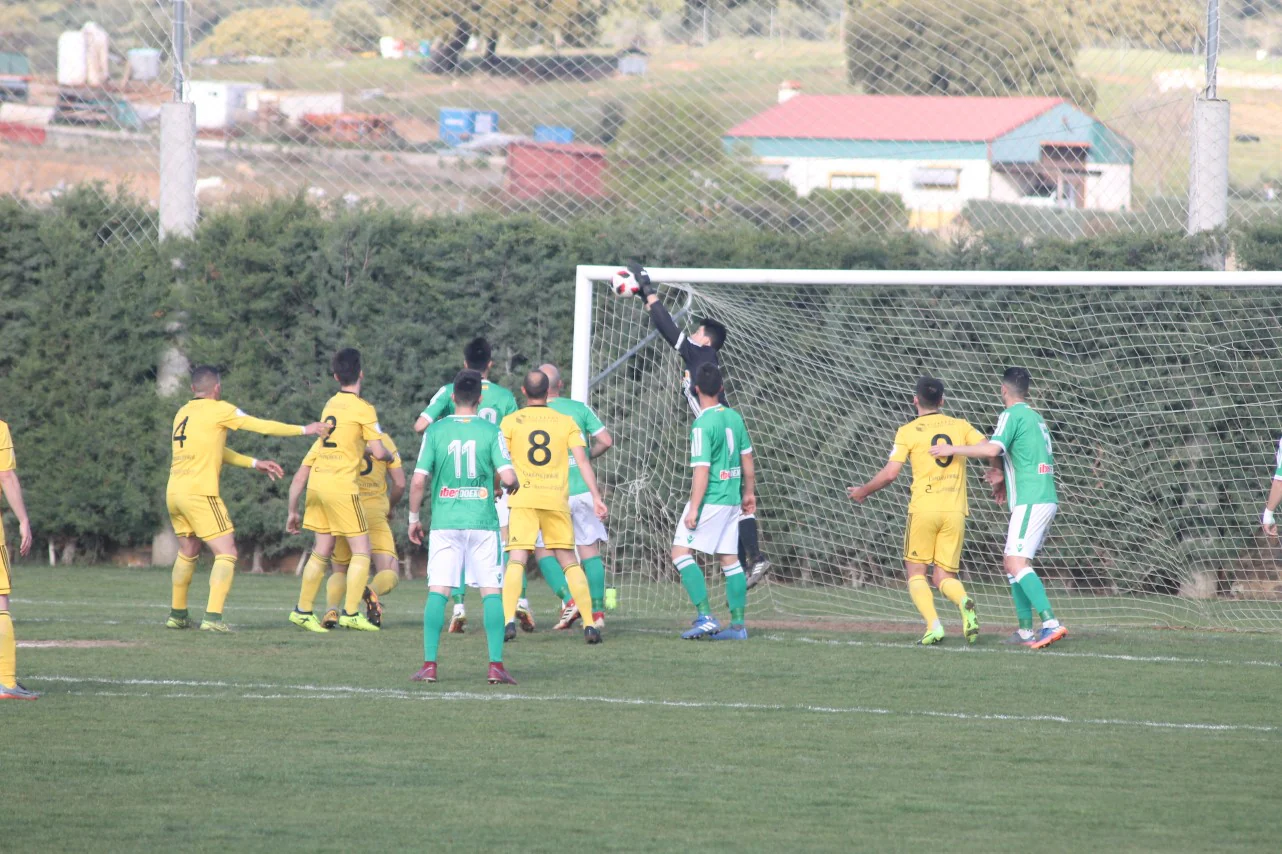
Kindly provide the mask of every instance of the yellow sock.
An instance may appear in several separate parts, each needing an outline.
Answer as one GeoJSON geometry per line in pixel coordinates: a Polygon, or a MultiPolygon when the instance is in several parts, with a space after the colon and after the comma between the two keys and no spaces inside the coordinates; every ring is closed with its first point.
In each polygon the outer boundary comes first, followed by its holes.
{"type": "Polygon", "coordinates": [[[955,605],[960,606],[967,594],[965,588],[957,578],[949,576],[939,586],[940,592],[951,602],[955,605]]]}
{"type": "Polygon", "coordinates": [[[504,625],[514,621],[524,582],[525,565],[514,562],[510,562],[507,566],[504,577],[502,592],[504,615],[504,625]]]}
{"type": "Polygon", "coordinates": [[[11,688],[16,685],[16,641],[11,618],[7,610],[2,610],[0,614],[0,686],[11,688]]]}
{"type": "Polygon", "coordinates": [[[297,610],[307,613],[312,611],[314,600],[324,578],[328,562],[328,558],[323,558],[312,552],[309,556],[302,574],[302,585],[297,610]]]}
{"type": "Polygon", "coordinates": [[[369,583],[370,587],[380,596],[390,593],[397,585],[399,581],[399,575],[395,570],[387,569],[377,571],[369,583]]]}
{"type": "Polygon", "coordinates": [[[340,571],[336,570],[330,574],[326,583],[326,592],[327,608],[337,609],[342,606],[345,598],[347,577],[346,570],[340,571]]]}
{"type": "Polygon", "coordinates": [[[592,624],[591,592],[585,574],[580,565],[575,563],[565,569],[565,575],[571,594],[579,608],[585,626],[592,624]]]}
{"type": "Polygon", "coordinates": [[[172,592],[171,597],[171,609],[178,611],[185,611],[188,606],[188,592],[193,576],[197,561],[197,557],[187,557],[180,553],[175,560],[171,575],[172,592]]]}
{"type": "Polygon", "coordinates": [[[345,613],[351,615],[357,614],[363,598],[364,591],[369,579],[370,571],[370,554],[353,554],[349,563],[347,577],[346,596],[344,606],[345,613]]]}
{"type": "Polygon", "coordinates": [[[214,619],[220,619],[223,612],[225,601],[233,583],[236,564],[236,557],[228,555],[220,555],[215,557],[210,578],[210,591],[205,615],[214,619]]]}
{"type": "Polygon", "coordinates": [[[938,615],[933,600],[933,593],[924,574],[908,578],[908,589],[913,603],[925,621],[928,629],[932,628],[938,621],[938,615]]]}

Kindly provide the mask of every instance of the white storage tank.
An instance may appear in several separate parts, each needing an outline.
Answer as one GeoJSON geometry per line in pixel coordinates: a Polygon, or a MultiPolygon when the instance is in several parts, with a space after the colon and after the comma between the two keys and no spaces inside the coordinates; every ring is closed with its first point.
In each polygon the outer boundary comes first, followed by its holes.
{"type": "Polygon", "coordinates": [[[246,82],[222,81],[188,81],[186,85],[185,99],[194,105],[197,130],[226,130],[233,126],[238,113],[246,109],[247,95],[261,88],[258,84],[246,82]]]}
{"type": "Polygon", "coordinates": [[[79,87],[86,85],[86,41],[84,31],[65,31],[59,36],[57,46],[57,82],[60,86],[79,87]]]}
{"type": "Polygon", "coordinates": [[[90,21],[82,27],[85,43],[85,52],[86,84],[91,87],[103,87],[108,83],[110,76],[109,60],[110,38],[105,30],[90,21]]]}
{"type": "Polygon", "coordinates": [[[130,78],[136,81],[145,82],[157,80],[160,74],[161,58],[161,51],[153,48],[135,48],[127,52],[130,71],[130,78]]]}

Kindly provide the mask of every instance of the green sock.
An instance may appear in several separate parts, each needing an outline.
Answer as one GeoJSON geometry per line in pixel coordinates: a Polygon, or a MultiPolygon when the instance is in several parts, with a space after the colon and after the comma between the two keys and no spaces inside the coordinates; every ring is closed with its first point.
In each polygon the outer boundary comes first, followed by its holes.
{"type": "Polygon", "coordinates": [[[466,588],[464,583],[461,582],[453,591],[452,597],[451,597],[454,604],[463,604],[465,599],[465,592],[466,588]]]}
{"type": "Polygon", "coordinates": [[[1019,629],[1031,632],[1033,624],[1033,613],[1031,604],[1020,584],[1015,582],[1013,576],[1008,575],[1010,590],[1016,611],[1019,629]]]}
{"type": "Polygon", "coordinates": [[[528,572],[522,576],[522,584],[520,598],[523,599],[527,598],[528,578],[528,572]]]}
{"type": "Polygon", "coordinates": [[[1017,583],[1027,598],[1032,608],[1038,615],[1042,621],[1055,619],[1042,581],[1033,570],[1027,569],[1017,583]]]}
{"type": "Polygon", "coordinates": [[[213,612],[205,612],[203,619],[208,621],[215,622],[222,620],[222,614],[213,612]]]}
{"type": "Polygon", "coordinates": [[[581,565],[587,578],[592,599],[591,608],[593,613],[605,611],[605,604],[604,599],[606,582],[604,564],[600,556],[583,559],[581,565]]]}
{"type": "Polygon", "coordinates": [[[731,625],[743,625],[746,606],[747,592],[747,582],[741,565],[737,562],[731,566],[724,569],[726,593],[730,616],[731,625]]]}
{"type": "Polygon", "coordinates": [[[504,613],[502,596],[497,594],[483,596],[483,622],[487,640],[490,662],[495,663],[501,663],[502,659],[504,628],[504,613]]]}
{"type": "Polygon", "coordinates": [[[188,618],[189,614],[188,609],[184,608],[182,609],[171,609],[170,617],[182,619],[188,618]]]}
{"type": "Polygon", "coordinates": [[[675,560],[674,564],[680,573],[681,581],[692,603],[695,607],[698,615],[711,615],[711,610],[705,578],[702,571],[693,558],[688,555],[675,560]]]}
{"type": "MultiPolygon", "coordinates": [[[[539,560],[538,565],[545,580],[554,593],[563,601],[568,601],[571,597],[564,572],[557,559],[550,555],[539,560]]],[[[524,596],[524,587],[522,595],[524,596]]]]}
{"type": "Polygon", "coordinates": [[[431,592],[427,599],[424,610],[424,662],[436,662],[441,633],[445,622],[445,613],[448,597],[443,594],[431,592]]]}

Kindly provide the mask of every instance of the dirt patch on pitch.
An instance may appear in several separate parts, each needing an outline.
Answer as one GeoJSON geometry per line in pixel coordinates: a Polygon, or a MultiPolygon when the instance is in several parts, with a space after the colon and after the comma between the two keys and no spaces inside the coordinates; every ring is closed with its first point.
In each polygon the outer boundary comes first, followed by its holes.
{"type": "Polygon", "coordinates": [[[19,641],[17,645],[23,648],[60,648],[75,649],[98,648],[127,648],[141,646],[139,643],[108,640],[48,640],[46,641],[19,641]]]}

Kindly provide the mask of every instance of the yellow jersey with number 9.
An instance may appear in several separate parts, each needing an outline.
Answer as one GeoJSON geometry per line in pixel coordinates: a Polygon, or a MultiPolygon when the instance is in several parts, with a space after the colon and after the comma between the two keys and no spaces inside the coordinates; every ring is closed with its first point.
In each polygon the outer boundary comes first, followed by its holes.
{"type": "Polygon", "coordinates": [[[966,458],[958,456],[933,458],[928,451],[935,444],[965,445],[978,444],[985,441],[985,436],[966,421],[939,413],[932,413],[918,417],[897,430],[889,460],[895,462],[910,461],[913,477],[909,512],[960,512],[968,515],[968,506],[966,476],[966,458]]]}
{"type": "Polygon", "coordinates": [[[586,442],[578,425],[572,418],[542,404],[529,406],[503,418],[501,429],[508,444],[520,488],[508,501],[509,508],[527,508],[569,511],[569,461],[573,447],[586,447],[586,442]]]}
{"type": "Polygon", "coordinates": [[[366,442],[381,438],[382,432],[374,406],[353,392],[340,392],[328,401],[322,413],[321,420],[330,426],[330,433],[313,447],[315,455],[308,481],[308,489],[322,492],[359,494],[358,478],[365,467],[366,442]]]}

